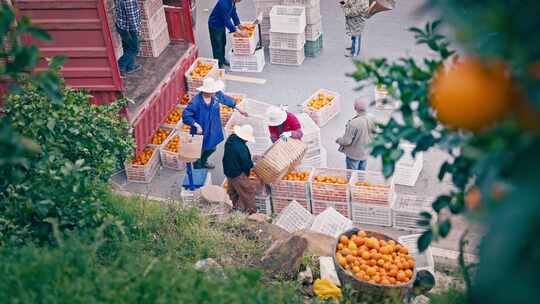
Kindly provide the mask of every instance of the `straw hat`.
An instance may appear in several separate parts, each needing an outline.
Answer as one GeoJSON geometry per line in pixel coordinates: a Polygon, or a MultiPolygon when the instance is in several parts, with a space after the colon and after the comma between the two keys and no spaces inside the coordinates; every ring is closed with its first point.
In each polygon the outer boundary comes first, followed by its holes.
{"type": "Polygon", "coordinates": [[[215,93],[220,91],[224,89],[225,85],[224,84],[221,80],[216,80],[213,78],[209,77],[203,80],[203,84],[202,86],[197,88],[198,91],[206,93],[215,93]]]}
{"type": "Polygon", "coordinates": [[[246,141],[251,143],[255,142],[255,139],[253,133],[253,129],[251,125],[240,125],[242,126],[235,125],[234,128],[234,132],[237,136],[246,141]]]}
{"type": "Polygon", "coordinates": [[[266,115],[268,119],[268,125],[271,126],[278,126],[282,124],[286,121],[287,117],[287,112],[283,109],[279,107],[273,106],[272,106],[267,109],[266,114],[266,115]]]}

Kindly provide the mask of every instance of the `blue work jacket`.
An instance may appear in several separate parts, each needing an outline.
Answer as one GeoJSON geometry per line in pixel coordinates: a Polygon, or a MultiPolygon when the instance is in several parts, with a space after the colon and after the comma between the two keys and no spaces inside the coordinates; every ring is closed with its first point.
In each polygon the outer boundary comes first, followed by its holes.
{"type": "Polygon", "coordinates": [[[209,150],[213,149],[224,140],[224,138],[220,116],[220,104],[223,104],[232,108],[237,108],[234,100],[224,94],[220,91],[213,96],[211,102],[207,105],[204,100],[202,92],[196,95],[195,94],[183,112],[183,123],[187,125],[191,126],[191,134],[196,134],[196,128],[192,125],[196,122],[203,128],[203,150],[209,150]]]}
{"type": "Polygon", "coordinates": [[[240,25],[240,21],[237,13],[236,6],[233,0],[218,0],[208,19],[208,24],[210,28],[219,29],[226,27],[231,33],[236,31],[236,26],[240,25]]]}

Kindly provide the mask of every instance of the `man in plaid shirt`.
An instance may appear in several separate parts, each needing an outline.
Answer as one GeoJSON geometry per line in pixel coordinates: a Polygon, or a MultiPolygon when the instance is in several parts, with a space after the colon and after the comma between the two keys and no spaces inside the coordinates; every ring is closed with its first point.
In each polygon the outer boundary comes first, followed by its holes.
{"type": "Polygon", "coordinates": [[[129,74],[141,69],[141,65],[135,64],[134,60],[139,51],[139,34],[141,17],[140,15],[140,11],[137,0],[116,0],[116,28],[121,37],[122,43],[123,53],[122,57],[117,61],[122,75],[129,74]]]}

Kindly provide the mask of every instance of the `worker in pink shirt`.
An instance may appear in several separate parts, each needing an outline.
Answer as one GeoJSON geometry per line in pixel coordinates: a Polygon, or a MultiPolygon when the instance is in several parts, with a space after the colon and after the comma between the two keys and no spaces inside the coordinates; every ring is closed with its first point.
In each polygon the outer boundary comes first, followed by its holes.
{"type": "Polygon", "coordinates": [[[301,124],[295,115],[287,111],[280,107],[272,106],[267,109],[266,114],[268,121],[269,129],[271,137],[272,142],[276,141],[280,138],[284,140],[291,138],[301,140],[303,135],[301,128],[301,124]]]}

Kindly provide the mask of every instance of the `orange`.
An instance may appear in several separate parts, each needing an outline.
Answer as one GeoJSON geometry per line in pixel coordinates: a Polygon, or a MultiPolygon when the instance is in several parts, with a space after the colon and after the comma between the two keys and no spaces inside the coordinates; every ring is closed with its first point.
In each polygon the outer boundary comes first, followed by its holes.
{"type": "Polygon", "coordinates": [[[349,241],[348,237],[346,235],[342,235],[340,238],[340,243],[341,243],[346,246],[348,245],[349,241]]]}
{"type": "Polygon", "coordinates": [[[373,279],[376,283],[380,283],[381,281],[381,276],[379,275],[375,275],[374,277],[373,275],[373,279]]]}
{"type": "Polygon", "coordinates": [[[413,274],[412,270],[408,269],[406,270],[404,271],[406,272],[404,272],[407,278],[411,278],[413,274]]]}
{"type": "Polygon", "coordinates": [[[383,267],[385,265],[385,261],[383,259],[379,259],[377,262],[377,265],[381,267],[383,267]]]}
{"type": "Polygon", "coordinates": [[[398,281],[402,281],[403,282],[408,280],[408,279],[403,271],[399,271],[396,277],[396,278],[398,281]]]}
{"type": "Polygon", "coordinates": [[[352,263],[355,259],[355,257],[349,254],[349,255],[346,256],[346,260],[348,263],[352,263]]]}
{"type": "Polygon", "coordinates": [[[365,250],[362,254],[362,259],[367,260],[371,259],[370,258],[370,253],[366,251],[365,250]]]}
{"type": "Polygon", "coordinates": [[[505,66],[500,63],[485,63],[475,59],[469,58],[457,63],[447,70],[442,66],[434,77],[430,89],[430,102],[440,122],[451,128],[463,129],[473,131],[480,131],[491,126],[503,118],[510,110],[512,106],[512,85],[505,66]]]}
{"type": "Polygon", "coordinates": [[[408,255],[406,254],[408,254],[408,250],[405,246],[401,246],[400,251],[398,251],[402,254],[408,255]]]}
{"type": "Polygon", "coordinates": [[[478,187],[474,186],[468,190],[465,196],[465,203],[467,207],[471,210],[475,209],[480,205],[482,200],[482,196],[481,192],[478,187]]]}
{"type": "Polygon", "coordinates": [[[367,233],[364,231],[359,231],[358,233],[358,237],[359,236],[363,238],[367,237],[367,233]]]}
{"type": "Polygon", "coordinates": [[[374,267],[371,267],[367,268],[366,274],[370,276],[374,276],[377,272],[375,268],[374,267]]]}

